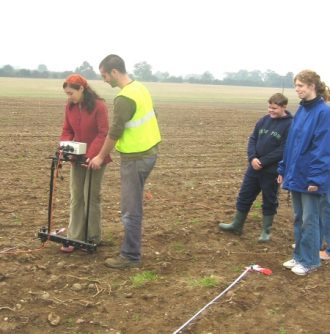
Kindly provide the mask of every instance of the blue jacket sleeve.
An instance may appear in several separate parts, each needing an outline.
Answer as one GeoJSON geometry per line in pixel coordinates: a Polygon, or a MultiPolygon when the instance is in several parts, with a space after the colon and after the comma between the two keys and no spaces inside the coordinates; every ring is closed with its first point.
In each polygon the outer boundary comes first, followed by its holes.
{"type": "Polygon", "coordinates": [[[314,136],[311,148],[311,155],[310,153],[311,160],[309,165],[307,182],[311,185],[315,185],[319,186],[325,184],[328,180],[330,169],[330,110],[325,108],[320,115],[314,136]]]}
{"type": "Polygon", "coordinates": [[[284,160],[281,160],[278,165],[278,167],[277,171],[279,175],[284,176],[285,169],[285,165],[284,160]]]}

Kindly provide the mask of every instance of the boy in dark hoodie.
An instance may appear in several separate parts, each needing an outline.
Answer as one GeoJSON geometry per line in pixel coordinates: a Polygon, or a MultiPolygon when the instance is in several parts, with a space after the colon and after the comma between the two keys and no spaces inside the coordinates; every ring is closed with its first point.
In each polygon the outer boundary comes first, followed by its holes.
{"type": "Polygon", "coordinates": [[[278,193],[277,172],[278,162],[282,160],[285,144],[292,119],[291,113],[286,110],[288,99],[282,93],[276,93],[269,98],[268,103],[268,114],[257,121],[254,130],[249,139],[247,152],[248,156],[249,165],[246,171],[236,203],[236,213],[231,224],[219,223],[220,230],[226,231],[241,235],[245,221],[252,205],[259,193],[262,192],[263,229],[258,242],[268,242],[270,239],[270,232],[275,214],[277,213],[278,201],[278,193]]]}

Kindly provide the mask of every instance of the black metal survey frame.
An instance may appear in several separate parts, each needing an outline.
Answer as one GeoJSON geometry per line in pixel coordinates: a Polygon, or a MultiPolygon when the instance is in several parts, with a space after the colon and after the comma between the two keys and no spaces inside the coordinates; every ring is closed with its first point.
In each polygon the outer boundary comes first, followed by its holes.
{"type": "Polygon", "coordinates": [[[83,164],[86,162],[82,157],[76,156],[73,157],[71,154],[59,154],[58,152],[52,157],[49,158],[52,159],[51,167],[49,191],[48,212],[48,227],[43,227],[39,230],[38,234],[38,238],[43,242],[50,241],[63,244],[64,247],[72,246],[76,249],[80,249],[88,252],[92,252],[96,251],[97,244],[87,241],[88,231],[89,215],[90,197],[90,193],[92,177],[92,169],[90,169],[88,190],[87,207],[85,226],[85,241],[70,239],[66,237],[56,234],[56,231],[51,231],[52,210],[54,187],[54,181],[55,171],[61,166],[61,162],[68,161],[73,161],[76,163],[83,164]]]}

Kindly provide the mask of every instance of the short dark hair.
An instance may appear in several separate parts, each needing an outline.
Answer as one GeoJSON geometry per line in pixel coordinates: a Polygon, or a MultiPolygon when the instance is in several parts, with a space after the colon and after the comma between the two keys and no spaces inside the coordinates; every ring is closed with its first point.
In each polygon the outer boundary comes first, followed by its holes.
{"type": "Polygon", "coordinates": [[[117,55],[113,54],[111,54],[107,56],[100,62],[99,69],[103,68],[107,73],[109,73],[114,69],[115,69],[124,74],[126,74],[126,70],[125,63],[123,59],[117,55]]]}
{"type": "Polygon", "coordinates": [[[273,103],[277,105],[282,107],[287,106],[288,102],[288,98],[282,94],[280,93],[276,93],[270,97],[268,101],[269,104],[273,104],[273,103]]]}

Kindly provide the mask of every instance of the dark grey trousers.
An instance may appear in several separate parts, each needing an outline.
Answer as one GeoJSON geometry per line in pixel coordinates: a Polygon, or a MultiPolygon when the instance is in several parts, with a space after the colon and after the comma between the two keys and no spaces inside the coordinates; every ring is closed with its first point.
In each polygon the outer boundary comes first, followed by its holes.
{"type": "Polygon", "coordinates": [[[121,162],[121,209],[122,221],[125,231],[121,251],[121,255],[131,260],[140,261],[141,257],[141,236],[143,212],[143,194],[145,182],[156,163],[157,155],[141,159],[123,160],[121,162]]]}

